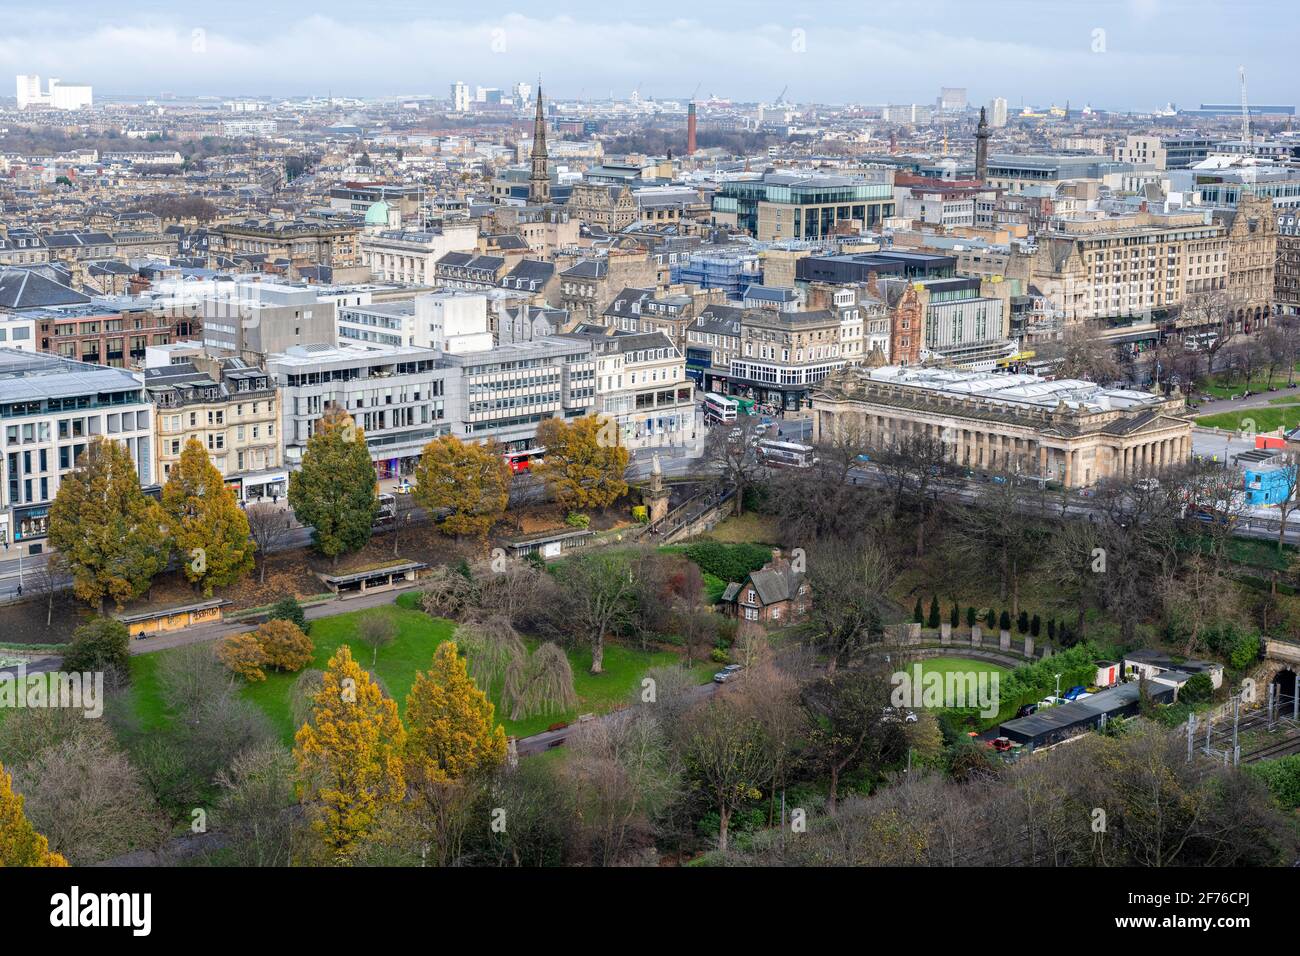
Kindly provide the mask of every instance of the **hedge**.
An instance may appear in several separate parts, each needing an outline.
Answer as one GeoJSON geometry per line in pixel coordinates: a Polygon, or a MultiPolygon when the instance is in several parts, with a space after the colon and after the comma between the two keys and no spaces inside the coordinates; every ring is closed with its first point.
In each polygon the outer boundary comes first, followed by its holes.
{"type": "Polygon", "coordinates": [[[771,549],[759,545],[748,543],[727,544],[722,542],[702,541],[686,545],[681,552],[697,565],[703,573],[713,575],[725,582],[742,582],[750,572],[760,569],[772,559],[771,549]]]}

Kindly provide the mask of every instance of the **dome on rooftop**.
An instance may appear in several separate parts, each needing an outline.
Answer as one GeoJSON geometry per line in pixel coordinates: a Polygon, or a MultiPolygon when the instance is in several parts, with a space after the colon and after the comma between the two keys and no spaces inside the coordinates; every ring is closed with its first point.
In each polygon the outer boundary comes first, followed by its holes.
{"type": "Polygon", "coordinates": [[[365,224],[387,226],[389,222],[389,205],[383,199],[372,204],[367,211],[365,215],[365,224]]]}

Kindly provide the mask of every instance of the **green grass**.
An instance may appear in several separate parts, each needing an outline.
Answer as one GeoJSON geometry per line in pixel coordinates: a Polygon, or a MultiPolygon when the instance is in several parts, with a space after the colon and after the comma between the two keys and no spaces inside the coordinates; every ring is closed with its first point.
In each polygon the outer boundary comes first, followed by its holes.
{"type": "Polygon", "coordinates": [[[1253,408],[1202,416],[1195,419],[1197,424],[1205,427],[1224,428],[1239,431],[1243,429],[1243,422],[1249,420],[1254,422],[1254,431],[1258,433],[1270,432],[1282,427],[1289,430],[1300,424],[1300,404],[1282,404],[1258,408],[1253,408]]]}
{"type": "Polygon", "coordinates": [[[970,658],[950,657],[936,657],[919,660],[923,674],[935,673],[944,674],[955,672],[977,672],[996,673],[1003,677],[1010,673],[1009,669],[987,661],[970,658]]]}
{"type": "MultiPolygon", "coordinates": [[[[1257,373],[1248,384],[1235,379],[1229,384],[1225,384],[1221,378],[1216,378],[1213,382],[1201,384],[1196,390],[1198,394],[1203,392],[1221,398],[1228,398],[1240,394],[1247,389],[1256,393],[1265,391],[1269,383],[1267,373],[1257,373]]],[[[1285,366],[1276,370],[1272,379],[1272,385],[1279,387],[1285,386],[1287,379],[1285,366]]],[[[1296,370],[1300,372],[1300,363],[1296,363],[1296,370]]]]}
{"type": "MultiPolygon", "coordinates": [[[[374,672],[402,711],[417,670],[427,669],[437,646],[452,636],[454,622],[429,616],[407,606],[419,600],[412,591],[400,596],[397,604],[318,619],[310,625],[315,652],[311,667],[323,669],[331,656],[345,643],[361,665],[369,670],[373,652],[357,636],[358,621],[364,616],[380,614],[391,617],[397,627],[397,639],[380,650],[374,672]]],[[[500,687],[494,687],[491,696],[497,707],[497,717],[509,734],[524,737],[543,731],[553,723],[573,720],[579,713],[606,712],[630,700],[647,669],[679,663],[681,657],[669,651],[644,651],[606,642],[603,674],[590,675],[591,654],[589,649],[569,650],[579,704],[573,711],[515,721],[506,718],[500,703],[500,687]]],[[[172,650],[132,656],[131,661],[132,685],[127,698],[143,732],[163,725],[167,719],[157,678],[158,662],[172,650]]],[[[265,681],[243,687],[242,695],[264,711],[283,740],[290,745],[295,731],[290,704],[291,689],[298,675],[269,672],[265,681]]],[[[716,667],[707,664],[693,669],[702,684],[716,667]]]]}
{"type": "MultiPolygon", "coordinates": [[[[979,673],[998,674],[999,684],[1011,673],[1009,669],[983,660],[957,657],[936,657],[917,660],[907,665],[907,670],[910,674],[914,666],[919,663],[922,669],[923,678],[930,674],[946,675],[950,673],[979,673]]],[[[977,717],[978,725],[981,730],[994,726],[1012,717],[1018,705],[1015,700],[999,699],[999,713],[993,718],[977,717]]]]}

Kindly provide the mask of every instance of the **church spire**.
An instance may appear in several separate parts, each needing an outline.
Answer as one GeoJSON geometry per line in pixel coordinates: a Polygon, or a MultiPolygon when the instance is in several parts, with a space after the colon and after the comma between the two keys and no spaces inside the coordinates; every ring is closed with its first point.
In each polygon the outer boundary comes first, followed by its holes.
{"type": "Polygon", "coordinates": [[[539,81],[534,122],[529,193],[529,201],[536,203],[546,203],[550,201],[550,179],[548,170],[546,142],[546,127],[541,86],[539,81]]]}
{"type": "Polygon", "coordinates": [[[976,141],[976,169],[975,173],[976,179],[982,182],[987,179],[988,142],[990,135],[986,114],[986,109],[982,105],[975,135],[976,141]]]}

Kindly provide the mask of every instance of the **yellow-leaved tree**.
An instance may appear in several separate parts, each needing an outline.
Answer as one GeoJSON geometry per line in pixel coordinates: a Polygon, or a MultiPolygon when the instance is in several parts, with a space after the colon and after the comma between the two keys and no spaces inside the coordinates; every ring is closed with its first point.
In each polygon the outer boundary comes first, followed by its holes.
{"type": "Polygon", "coordinates": [[[0,764],[0,867],[68,867],[66,859],[60,854],[50,851],[47,838],[36,831],[25,815],[23,796],[12,789],[12,779],[0,764]]]}
{"type": "Polygon", "coordinates": [[[171,471],[161,495],[166,527],[182,559],[185,578],[210,597],[215,586],[224,588],[253,570],[256,545],[251,535],[247,518],[201,443],[194,437],[186,442],[178,462],[171,471]]]}
{"type": "Polygon", "coordinates": [[[494,706],[469,675],[465,659],[459,653],[455,641],[445,641],[436,648],[430,671],[418,673],[407,699],[406,716],[408,731],[406,746],[407,777],[413,781],[431,782],[460,779],[500,765],[505,758],[507,745],[504,729],[496,723],[494,706]]]}
{"type": "Polygon", "coordinates": [[[342,645],[327,664],[320,691],[314,696],[310,718],[296,733],[294,754],[298,770],[300,800],[308,806],[311,829],[327,861],[346,865],[359,841],[369,834],[383,809],[400,802],[406,789],[402,761],[406,738],[395,704],[354,660],[347,645],[342,645]]]}
{"type": "Polygon", "coordinates": [[[538,425],[536,442],[546,449],[544,460],[533,466],[533,472],[549,484],[560,504],[570,511],[606,508],[628,491],[624,476],[628,463],[628,450],[620,444],[617,424],[612,418],[590,415],[567,422],[560,418],[548,418],[538,425]]]}
{"type": "Polygon", "coordinates": [[[415,496],[418,502],[431,513],[447,511],[446,518],[437,525],[443,533],[456,536],[470,535],[483,539],[507,508],[510,473],[497,442],[485,443],[463,442],[453,435],[443,435],[426,445],[417,466],[415,496]]]}

